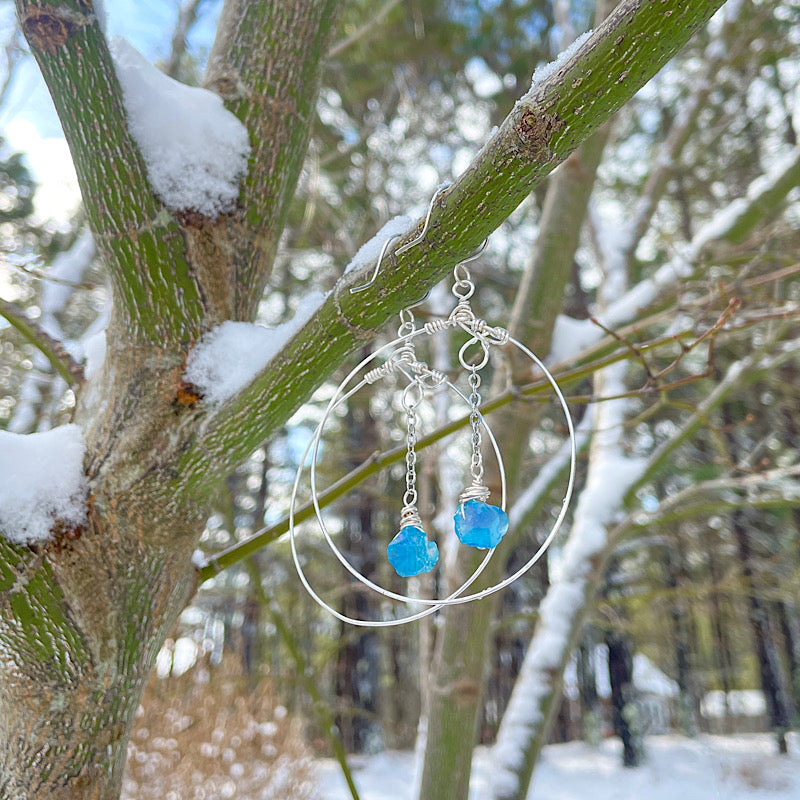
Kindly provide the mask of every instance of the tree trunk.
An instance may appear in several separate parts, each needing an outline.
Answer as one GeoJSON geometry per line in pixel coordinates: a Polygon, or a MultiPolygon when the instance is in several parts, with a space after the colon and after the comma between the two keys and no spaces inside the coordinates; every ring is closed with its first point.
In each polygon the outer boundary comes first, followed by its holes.
{"type": "MultiPolygon", "coordinates": [[[[343,711],[336,719],[345,747],[352,752],[372,751],[382,738],[378,729],[380,653],[378,632],[367,629],[354,631],[342,622],[340,637],[343,643],[338,650],[336,665],[336,697],[342,701],[343,711]]],[[[351,564],[373,581],[376,577],[378,542],[374,534],[379,528],[376,524],[375,498],[369,488],[351,495],[344,516],[344,550],[351,564]]],[[[371,452],[379,450],[374,421],[370,414],[366,395],[362,394],[349,406],[345,423],[347,436],[348,468],[358,466],[371,452]]],[[[352,592],[344,594],[341,610],[342,614],[361,619],[377,619],[379,611],[375,606],[373,596],[363,592],[352,592]]],[[[349,577],[342,568],[343,581],[349,577]]]]}
{"type": "Polygon", "coordinates": [[[577,662],[576,667],[578,682],[584,741],[593,746],[597,746],[601,738],[601,721],[599,701],[597,687],[596,660],[595,656],[596,646],[593,627],[586,624],[579,647],[576,653],[577,662]]]}
{"type": "Polygon", "coordinates": [[[748,616],[755,652],[758,663],[762,689],[764,693],[771,727],[775,733],[779,752],[784,755],[788,753],[786,734],[790,726],[793,713],[792,705],[779,655],[771,629],[767,603],[760,597],[755,583],[752,559],[752,550],[745,513],[737,510],[732,516],[732,526],[740,557],[742,574],[746,584],[748,616]]]}
{"type": "Polygon", "coordinates": [[[438,797],[459,800],[468,796],[473,747],[475,742],[483,692],[486,664],[485,655],[495,605],[492,599],[473,604],[470,614],[448,614],[447,631],[439,634],[436,641],[430,688],[431,703],[428,717],[426,747],[419,800],[433,800],[438,797]]]}
{"type": "Polygon", "coordinates": [[[95,512],[79,538],[37,550],[24,560],[6,545],[0,545],[4,563],[17,567],[2,569],[3,611],[0,635],[3,653],[3,679],[0,694],[0,796],[9,800],[110,800],[119,796],[128,738],[136,709],[158,649],[194,589],[190,536],[177,534],[180,522],[172,519],[174,542],[162,537],[154,543],[140,503],[116,515],[115,526],[104,526],[95,512]]]}
{"type": "Polygon", "coordinates": [[[775,615],[778,621],[782,635],[790,679],[790,685],[795,707],[800,707],[800,621],[797,606],[793,600],[786,599],[775,603],[775,615]]]}
{"type": "Polygon", "coordinates": [[[722,595],[718,587],[724,577],[724,571],[718,557],[717,549],[720,543],[720,536],[709,527],[706,534],[706,549],[709,573],[711,579],[712,587],[709,597],[712,638],[712,658],[719,682],[723,692],[724,731],[729,734],[730,722],[729,694],[734,688],[735,667],[729,633],[730,615],[725,613],[722,595]]]}
{"type": "MultiPolygon", "coordinates": [[[[296,122],[314,106],[319,79],[319,65],[338,4],[328,0],[310,0],[284,8],[268,3],[228,4],[228,25],[238,31],[240,51],[221,45],[213,66],[236,69],[239,90],[270,80],[270,92],[250,92],[271,108],[252,140],[254,157],[263,156],[263,165],[249,173],[255,184],[242,188],[241,207],[214,220],[168,211],[152,191],[142,157],[129,132],[121,91],[106,42],[89,1],[36,2],[17,0],[21,25],[49,87],[74,158],[89,223],[110,276],[114,300],[103,367],[89,382],[77,388],[75,418],[85,441],[84,469],[88,485],[87,522],[80,529],[58,530],[45,545],[13,545],[0,536],[0,795],[6,800],[112,800],[119,796],[127,741],[141,693],[158,651],[198,582],[192,556],[219,483],[243,457],[227,438],[230,457],[202,446],[194,468],[182,468],[180,459],[200,443],[199,430],[215,413],[181,384],[190,346],[209,328],[227,318],[253,317],[286,209],[300,170],[309,130],[296,122]],[[236,266],[228,225],[249,241],[236,266]],[[246,274],[256,298],[237,291],[236,272],[246,274]],[[267,175],[280,183],[280,192],[265,192],[267,175]],[[252,25],[241,25],[243,11],[252,25]]],[[[244,450],[252,450],[270,430],[251,430],[244,450]]]]}
{"type": "Polygon", "coordinates": [[[633,656],[632,643],[628,635],[615,631],[609,631],[606,635],[606,642],[608,649],[608,664],[611,692],[613,728],[616,734],[621,739],[623,746],[622,764],[626,767],[635,767],[640,765],[644,758],[643,734],[640,714],[636,702],[636,692],[633,682],[633,656]]]}
{"type": "Polygon", "coordinates": [[[676,538],[665,548],[663,561],[667,586],[671,591],[673,597],[670,613],[673,635],[673,643],[675,654],[676,680],[679,688],[679,701],[680,724],[683,731],[687,736],[696,736],[698,731],[698,717],[697,713],[698,701],[692,667],[690,661],[690,655],[693,651],[691,639],[689,614],[686,607],[686,598],[680,595],[682,579],[684,575],[684,559],[680,541],[676,538]]]}
{"type": "MultiPolygon", "coordinates": [[[[442,612],[443,621],[433,665],[433,690],[420,800],[450,800],[467,796],[471,764],[492,640],[490,625],[495,616],[496,597],[475,604],[450,606],[442,612]],[[471,740],[462,736],[465,731],[473,732],[471,740]],[[448,691],[440,691],[443,686],[453,687],[448,691]]],[[[540,352],[548,350],[556,317],[560,311],[590,192],[590,188],[610,127],[604,126],[569,159],[564,168],[549,184],[541,224],[540,245],[532,255],[516,300],[510,327],[512,334],[540,352]]],[[[530,430],[540,409],[529,406],[522,409],[517,407],[501,416],[494,428],[502,449],[507,472],[519,482],[528,437],[521,432],[530,430]]],[[[499,545],[498,552],[481,577],[477,588],[499,581],[507,559],[512,536],[499,545]]],[[[477,565],[479,558],[463,549],[452,571],[458,575],[448,576],[453,588],[461,584],[477,565]]],[[[496,474],[488,483],[497,497],[499,485],[496,474]]],[[[523,367],[517,363],[516,368],[520,378],[523,367]]],[[[531,368],[528,362],[523,368],[528,374],[531,368]]]]}

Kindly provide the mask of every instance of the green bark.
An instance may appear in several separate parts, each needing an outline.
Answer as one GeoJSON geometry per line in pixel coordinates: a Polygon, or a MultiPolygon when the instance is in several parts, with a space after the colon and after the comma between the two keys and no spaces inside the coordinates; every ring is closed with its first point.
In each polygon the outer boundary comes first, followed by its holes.
{"type": "Polygon", "coordinates": [[[209,248],[215,255],[210,261],[229,296],[222,318],[252,320],[263,293],[303,162],[314,118],[323,61],[342,4],[333,0],[306,0],[289,3],[227,2],[210,57],[204,85],[221,95],[226,105],[247,127],[251,144],[250,169],[242,184],[238,212],[216,221],[203,220],[186,230],[190,248],[209,248]]]}
{"type": "MultiPolygon", "coordinates": [[[[103,36],[88,1],[70,0],[60,3],[17,1],[23,29],[52,93],[74,157],[90,224],[112,279],[114,310],[107,332],[107,353],[103,368],[78,394],[75,416],[86,441],[85,469],[89,490],[86,525],[72,530],[56,529],[49,543],[18,547],[0,539],[0,639],[4,655],[0,675],[0,796],[13,800],[118,798],[128,736],[142,688],[161,644],[197,585],[191,557],[206,519],[213,481],[200,480],[179,498],[167,489],[176,476],[176,457],[193,435],[199,417],[180,401],[182,373],[189,343],[233,311],[234,280],[208,239],[199,247],[195,230],[210,222],[189,214],[169,214],[151,192],[140,155],[128,134],[120,91],[103,36]]],[[[252,65],[244,53],[238,61],[244,85],[254,72],[273,87],[293,85],[299,106],[314,107],[322,54],[331,33],[333,3],[296,3],[288,24],[282,9],[263,0],[246,4],[252,12],[258,7],[261,32],[268,40],[273,20],[285,39],[280,59],[266,76],[254,50],[252,65]]],[[[296,181],[307,130],[289,154],[276,147],[268,167],[284,180],[284,192],[267,200],[280,221],[296,181]]],[[[231,250],[242,263],[247,256],[242,239],[232,245],[220,235],[213,242],[231,250]]],[[[250,164],[249,179],[256,181],[265,164],[250,164]]],[[[224,60],[226,45],[214,51],[224,60]]]]}
{"type": "Polygon", "coordinates": [[[110,276],[115,298],[115,310],[131,339],[157,343],[187,339],[198,334],[202,320],[200,292],[185,254],[179,224],[152,192],[141,155],[128,132],[121,92],[107,45],[90,3],[85,0],[47,0],[35,3],[30,0],[16,0],[22,29],[48,86],[71,151],[90,226],[110,276]]]}

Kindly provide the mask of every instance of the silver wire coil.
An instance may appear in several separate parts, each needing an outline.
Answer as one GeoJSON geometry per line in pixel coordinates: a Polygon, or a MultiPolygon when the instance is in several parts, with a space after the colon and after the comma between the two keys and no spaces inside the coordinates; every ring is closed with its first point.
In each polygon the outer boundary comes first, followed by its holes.
{"type": "Polygon", "coordinates": [[[408,505],[401,510],[400,527],[401,529],[412,526],[422,529],[422,523],[419,512],[416,506],[408,505]]]}
{"type": "Polygon", "coordinates": [[[459,497],[459,504],[475,499],[486,502],[491,494],[489,488],[484,485],[476,483],[473,483],[462,491],[459,497]]]}
{"type": "Polygon", "coordinates": [[[384,364],[370,370],[364,374],[363,379],[367,384],[372,384],[400,369],[403,364],[418,377],[418,382],[424,389],[434,389],[447,382],[448,378],[444,372],[431,367],[424,362],[411,358],[402,350],[390,356],[384,364]]]}

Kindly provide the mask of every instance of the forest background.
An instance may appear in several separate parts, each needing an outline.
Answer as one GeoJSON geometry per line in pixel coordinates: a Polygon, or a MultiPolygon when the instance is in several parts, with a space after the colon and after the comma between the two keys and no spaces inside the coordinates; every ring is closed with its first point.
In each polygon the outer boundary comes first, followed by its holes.
{"type": "MultiPolygon", "coordinates": [[[[370,349],[394,337],[394,326],[371,338],[390,314],[384,299],[348,347],[356,352],[311,386],[294,380],[304,349],[289,349],[270,386],[292,400],[236,443],[239,467],[223,459],[213,484],[205,485],[201,539],[181,544],[176,558],[195,553],[197,593],[143,661],[137,688],[153,665],[157,673],[133,731],[125,791],[140,798],[216,781],[243,796],[304,796],[310,750],[337,755],[390,748],[418,747],[418,793],[424,799],[466,797],[474,744],[494,744],[497,798],[524,797],[542,747],[551,738],[622,735],[626,764],[642,760],[644,734],[655,724],[633,672],[637,653],[665,675],[669,725],[692,735],[713,725],[702,707],[710,691],[721,692],[723,727],[734,728],[736,690],[762,690],[765,722],[783,751],[800,701],[797,364],[798,265],[798,3],[729,0],[708,22],[665,17],[663,40],[689,42],[641,89],[627,71],[618,81],[630,98],[598,126],[576,113],[563,136],[535,154],[541,175],[517,180],[516,198],[485,214],[487,231],[470,231],[469,212],[485,212],[472,185],[451,217],[437,208],[419,258],[439,255],[439,278],[495,228],[486,249],[470,267],[476,283],[475,308],[545,358],[567,394],[581,445],[576,497],[562,533],[545,559],[498,598],[450,610],[411,626],[363,632],[328,617],[301,591],[285,538],[287,509],[298,460],[336,384],[370,349]],[[598,697],[598,668],[608,672],[609,700],[598,697]],[[566,668],[569,699],[560,703],[566,668]]],[[[224,319],[246,319],[275,328],[291,320],[311,292],[337,292],[347,265],[388,220],[411,242],[437,188],[476,171],[524,110],[517,99],[593,81],[581,48],[557,67],[534,72],[607,16],[636,30],[644,4],[632,3],[629,19],[610,3],[495,0],[427,3],[361,0],[344,4],[339,21],[316,20],[327,56],[307,82],[307,141],[292,144],[297,170],[281,172],[280,211],[252,210],[271,238],[272,270],[244,288],[253,296],[232,315],[218,309],[197,329],[197,338],[224,319]]],[[[15,151],[39,140],[26,117],[49,134],[54,120],[33,80],[35,65],[7,2],[0,4],[6,19],[2,217],[0,427],[19,435],[47,431],[76,420],[76,407],[108,377],[105,331],[119,287],[90,233],[98,210],[79,208],[61,180],[60,194],[15,151]]],[[[391,391],[358,394],[326,429],[320,471],[327,486],[344,477],[343,491],[324,501],[337,541],[355,566],[377,582],[403,589],[384,561],[402,499],[402,415],[391,391]]],[[[496,404],[487,415],[507,463],[512,531],[486,573],[489,584],[528,559],[560,510],[568,464],[563,416],[531,365],[507,358],[489,378],[496,404]]],[[[411,589],[432,596],[473,568],[474,555],[448,544],[448,521],[469,469],[466,434],[449,432],[464,411],[435,401],[425,412],[419,475],[420,511],[442,546],[442,565],[411,589]]],[[[109,7],[107,35],[124,34],[166,73],[190,85],[202,84],[222,4],[201,1],[109,7]]],[[[301,552],[312,581],[343,613],[374,620],[396,612],[355,587],[308,527],[301,552]]],[[[178,413],[193,413],[212,390],[181,379],[169,401],[178,413]]],[[[421,321],[450,312],[447,280],[414,312],[421,321]]],[[[397,277],[411,282],[406,304],[426,293],[434,268],[397,277]]],[[[426,354],[435,367],[452,366],[455,338],[426,354]]],[[[202,227],[185,208],[175,214],[185,228],[202,227]]],[[[364,318],[377,298],[352,296],[364,318]]],[[[4,633],[5,654],[19,645],[4,633]]],[[[259,395],[242,399],[245,414],[259,395]]],[[[381,274],[392,274],[391,250],[381,274]]]]}

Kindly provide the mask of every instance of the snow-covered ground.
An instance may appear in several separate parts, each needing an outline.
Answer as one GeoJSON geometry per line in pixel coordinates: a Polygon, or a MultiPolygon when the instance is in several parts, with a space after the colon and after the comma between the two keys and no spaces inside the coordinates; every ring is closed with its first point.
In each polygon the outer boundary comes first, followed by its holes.
{"type": "MultiPolygon", "coordinates": [[[[646,765],[636,769],[623,769],[620,764],[620,746],[618,740],[606,740],[596,749],[579,742],[546,747],[527,800],[699,800],[800,800],[800,738],[792,737],[789,757],[777,757],[773,740],[764,733],[732,737],[706,736],[693,740],[673,735],[652,737],[647,740],[648,758],[646,765]]],[[[386,752],[375,756],[354,758],[351,764],[362,800],[411,800],[413,762],[412,753],[386,752]]],[[[351,800],[336,763],[327,759],[320,764],[318,786],[320,800],[351,800]]],[[[492,774],[489,748],[477,748],[472,776],[470,800],[481,800],[487,796],[492,774]]]]}

